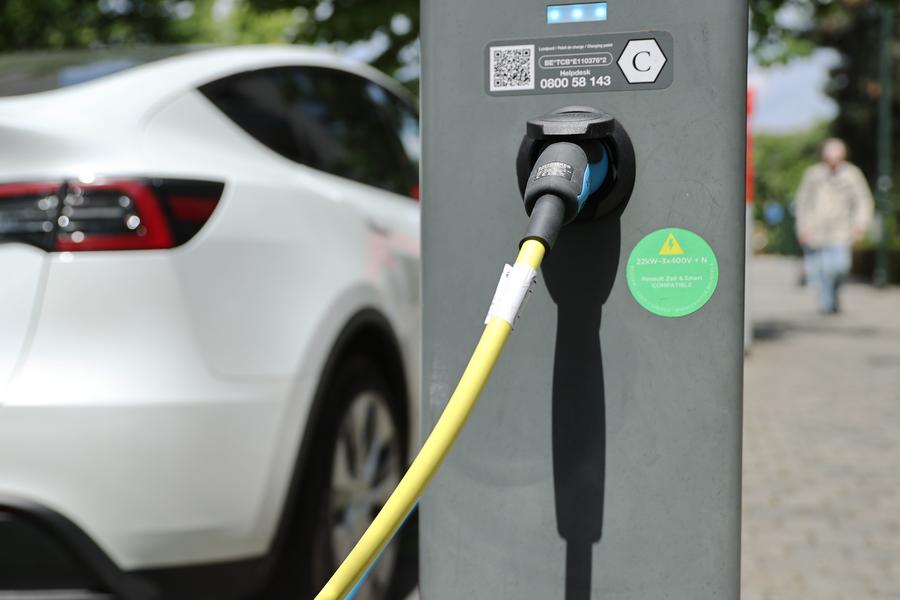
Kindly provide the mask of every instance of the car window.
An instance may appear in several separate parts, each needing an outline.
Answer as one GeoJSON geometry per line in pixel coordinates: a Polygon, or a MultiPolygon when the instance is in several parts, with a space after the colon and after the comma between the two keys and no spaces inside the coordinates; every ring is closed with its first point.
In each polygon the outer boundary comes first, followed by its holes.
{"type": "Polygon", "coordinates": [[[223,113],[260,142],[282,155],[299,162],[307,162],[292,133],[277,80],[264,71],[257,71],[231,77],[203,86],[201,90],[223,113]]]}
{"type": "Polygon", "coordinates": [[[373,82],[366,82],[366,96],[374,104],[391,131],[393,142],[402,154],[401,160],[407,164],[408,171],[403,182],[404,189],[418,199],[418,170],[420,159],[420,147],[419,120],[417,112],[405,102],[373,82]]]}
{"type": "Polygon", "coordinates": [[[333,174],[405,195],[418,196],[418,119],[413,109],[392,93],[375,83],[353,74],[317,67],[268,69],[240,74],[204,86],[200,89],[220,110],[251,135],[271,149],[292,160],[333,174]]]}

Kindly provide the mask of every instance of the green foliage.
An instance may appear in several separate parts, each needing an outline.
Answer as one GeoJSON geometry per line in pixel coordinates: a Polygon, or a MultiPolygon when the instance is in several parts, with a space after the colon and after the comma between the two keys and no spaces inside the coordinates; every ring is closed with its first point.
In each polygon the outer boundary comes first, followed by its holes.
{"type": "Polygon", "coordinates": [[[177,43],[189,41],[193,32],[179,29],[176,25],[174,3],[166,0],[111,0],[89,1],[67,0],[0,0],[0,51],[91,47],[102,44],[177,43]]]}
{"type": "MultiPolygon", "coordinates": [[[[753,49],[761,63],[787,60],[815,48],[832,48],[840,54],[842,60],[832,69],[826,91],[839,106],[839,113],[830,127],[832,134],[845,140],[850,150],[850,159],[863,170],[870,182],[874,183],[877,177],[877,135],[879,131],[878,106],[882,91],[880,79],[881,26],[886,13],[883,9],[887,6],[900,7],[900,0],[750,0],[753,49]]],[[[894,99],[892,109],[894,126],[889,133],[894,150],[892,172],[896,173],[900,167],[900,130],[897,126],[900,121],[900,46],[896,41],[900,32],[900,11],[894,10],[893,18],[894,41],[892,45],[894,99]]],[[[896,198],[894,207],[891,223],[896,220],[896,198]]]]}
{"type": "Polygon", "coordinates": [[[795,237],[792,209],[795,194],[805,171],[818,160],[821,144],[828,135],[828,126],[822,123],[804,132],[788,134],[761,134],[754,137],[754,157],[753,161],[756,190],[755,216],[759,222],[763,223],[762,212],[764,206],[769,203],[781,204],[785,209],[786,219],[779,224],[772,226],[766,225],[768,237],[767,251],[775,253],[790,254],[799,254],[800,249],[795,237]]]}
{"type": "Polygon", "coordinates": [[[822,123],[805,132],[786,134],[761,134],[754,136],[754,164],[757,195],[759,202],[773,201],[788,206],[792,200],[806,169],[818,160],[821,145],[828,135],[827,125],[822,123]]]}
{"type": "Polygon", "coordinates": [[[303,42],[349,43],[380,38],[386,49],[372,61],[375,66],[390,74],[396,74],[399,69],[416,60],[417,42],[419,31],[419,0],[247,0],[248,7],[259,14],[268,11],[289,9],[301,19],[291,41],[303,42]]]}
{"type": "Polygon", "coordinates": [[[417,79],[417,41],[419,25],[419,0],[235,0],[228,15],[216,15],[216,0],[0,0],[0,51],[14,51],[82,48],[144,44],[217,43],[232,44],[257,43],[325,43],[343,46],[356,42],[372,42],[374,65],[390,74],[407,73],[406,79],[417,79]]]}
{"type": "Polygon", "coordinates": [[[877,16],[881,5],[900,6],[900,0],[750,0],[752,50],[762,65],[783,62],[795,57],[808,54],[817,47],[832,45],[833,40],[845,33],[862,15],[877,16]]]}

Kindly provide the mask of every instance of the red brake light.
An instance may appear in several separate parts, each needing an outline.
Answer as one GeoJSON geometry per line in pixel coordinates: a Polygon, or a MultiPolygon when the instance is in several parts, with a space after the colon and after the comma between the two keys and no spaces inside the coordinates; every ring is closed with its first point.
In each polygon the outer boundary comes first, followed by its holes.
{"type": "Polygon", "coordinates": [[[173,246],[172,235],[161,205],[150,186],[146,183],[134,181],[111,181],[100,184],[72,184],[68,186],[58,221],[59,229],[54,248],[58,251],[148,249],[169,248],[173,246]]]}
{"type": "Polygon", "coordinates": [[[55,226],[55,216],[58,211],[60,184],[43,182],[39,183],[9,184],[0,186],[0,240],[15,240],[46,248],[52,243],[55,226]]]}
{"type": "Polygon", "coordinates": [[[60,184],[39,183],[0,185],[0,239],[26,242],[52,251],[89,251],[155,249],[171,248],[183,244],[194,236],[211,216],[221,196],[224,186],[220,183],[174,180],[121,179],[90,183],[75,182],[60,184]]]}

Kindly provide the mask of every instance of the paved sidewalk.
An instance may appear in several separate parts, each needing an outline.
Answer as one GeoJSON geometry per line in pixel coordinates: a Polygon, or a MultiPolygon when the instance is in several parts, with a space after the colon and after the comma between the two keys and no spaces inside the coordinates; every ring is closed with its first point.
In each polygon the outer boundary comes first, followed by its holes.
{"type": "Polygon", "coordinates": [[[799,262],[761,256],[753,262],[752,306],[757,339],[746,362],[744,422],[743,562],[742,575],[743,600],[900,599],[900,290],[879,291],[859,283],[844,288],[844,314],[830,317],[816,315],[811,290],[798,287],[799,262]]]}

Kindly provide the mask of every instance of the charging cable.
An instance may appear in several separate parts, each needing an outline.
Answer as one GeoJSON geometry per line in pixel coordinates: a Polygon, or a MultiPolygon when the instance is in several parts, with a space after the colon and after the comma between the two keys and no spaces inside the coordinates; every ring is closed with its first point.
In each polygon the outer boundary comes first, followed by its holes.
{"type": "Polygon", "coordinates": [[[509,337],[547,251],[552,248],[562,227],[575,219],[591,195],[600,189],[609,171],[609,156],[602,146],[586,149],[568,142],[558,142],[548,146],[541,154],[532,171],[525,192],[526,210],[531,219],[514,265],[505,267],[487,316],[485,329],[444,411],[407,472],[360,540],[317,596],[315,600],[344,600],[358,588],[359,584],[416,504],[448,453],[472,411],[496,364],[509,337]],[[597,159],[590,163],[588,153],[597,159]]]}

